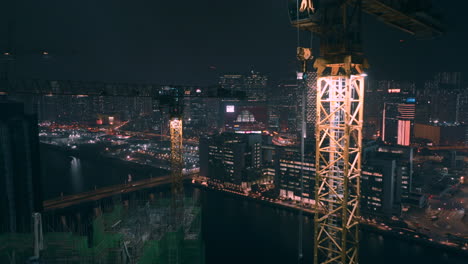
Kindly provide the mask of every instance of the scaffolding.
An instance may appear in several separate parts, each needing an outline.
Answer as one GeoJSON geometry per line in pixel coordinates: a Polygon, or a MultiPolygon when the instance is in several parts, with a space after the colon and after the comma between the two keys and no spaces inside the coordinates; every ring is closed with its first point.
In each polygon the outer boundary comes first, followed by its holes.
{"type": "Polygon", "coordinates": [[[108,232],[113,233],[118,233],[123,235],[122,246],[125,263],[163,263],[186,264],[199,264],[204,263],[204,248],[201,233],[201,208],[195,205],[192,199],[184,199],[183,203],[184,207],[178,208],[181,212],[181,223],[175,228],[171,218],[173,214],[172,200],[163,199],[153,203],[148,202],[138,205],[133,209],[124,211],[120,217],[115,217],[112,221],[106,222],[109,227],[108,232]]]}
{"type": "MultiPolygon", "coordinates": [[[[70,232],[45,232],[44,237],[44,248],[40,253],[40,259],[46,263],[64,263],[83,264],[87,263],[138,264],[161,263],[192,264],[204,264],[204,247],[201,235],[201,208],[196,205],[192,199],[185,199],[182,216],[183,220],[177,229],[172,228],[170,217],[172,213],[171,204],[171,199],[162,199],[154,202],[144,201],[132,201],[128,207],[119,204],[113,207],[111,211],[105,213],[93,219],[91,223],[93,231],[88,235],[81,235],[70,232]]],[[[31,233],[6,233],[0,235],[0,263],[28,263],[30,257],[34,255],[33,241],[35,236],[31,233]]]]}

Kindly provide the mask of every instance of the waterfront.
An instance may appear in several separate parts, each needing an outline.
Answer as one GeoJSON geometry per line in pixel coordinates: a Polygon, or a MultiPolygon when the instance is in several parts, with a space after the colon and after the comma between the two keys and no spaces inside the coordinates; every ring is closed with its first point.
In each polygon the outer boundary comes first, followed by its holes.
{"type": "Polygon", "coordinates": [[[66,151],[58,147],[45,144],[41,144],[41,151],[42,169],[43,175],[42,184],[44,199],[47,200],[63,195],[69,195],[87,191],[111,185],[122,184],[128,182],[130,176],[131,180],[135,181],[147,178],[156,177],[167,174],[166,170],[151,167],[129,162],[125,162],[118,159],[100,157],[95,149],[91,149],[76,151],[66,151]]]}
{"type": "MultiPolygon", "coordinates": [[[[252,201],[244,200],[213,191],[202,191],[203,231],[206,248],[206,256],[207,264],[226,263],[313,263],[313,226],[311,217],[304,217],[304,232],[303,249],[304,258],[302,262],[298,262],[298,227],[299,219],[298,214],[288,210],[280,209],[265,205],[252,201]]],[[[394,238],[371,232],[363,231],[361,236],[360,259],[361,264],[379,263],[400,264],[432,263],[445,264],[457,264],[466,263],[466,256],[450,253],[440,249],[436,249],[417,243],[394,238]]]]}
{"type": "MultiPolygon", "coordinates": [[[[200,190],[203,222],[202,229],[206,252],[206,263],[298,263],[298,225],[299,219],[297,213],[287,210],[280,209],[217,192],[205,190],[200,190]]],[[[105,165],[98,161],[68,158],[67,154],[55,151],[52,158],[50,153],[43,155],[44,167],[44,175],[43,183],[47,185],[45,189],[47,197],[56,196],[65,190],[70,193],[77,192],[91,188],[96,185],[101,187],[120,183],[125,180],[128,173],[132,173],[137,178],[143,178],[148,177],[147,172],[128,168],[124,170],[119,166],[105,165]]],[[[360,256],[361,263],[401,263],[405,264],[426,263],[455,264],[466,263],[466,257],[430,247],[370,232],[362,232],[360,256]]],[[[303,263],[312,263],[312,243],[313,233],[312,218],[304,217],[304,256],[303,263]]]]}

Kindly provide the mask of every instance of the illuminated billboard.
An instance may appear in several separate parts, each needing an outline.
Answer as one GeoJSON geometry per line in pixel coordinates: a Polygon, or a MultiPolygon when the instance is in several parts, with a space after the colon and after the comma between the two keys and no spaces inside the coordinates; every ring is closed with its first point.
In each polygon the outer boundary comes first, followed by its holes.
{"type": "Polygon", "coordinates": [[[233,105],[226,105],[226,112],[229,113],[234,113],[235,111],[235,106],[233,105]]]}

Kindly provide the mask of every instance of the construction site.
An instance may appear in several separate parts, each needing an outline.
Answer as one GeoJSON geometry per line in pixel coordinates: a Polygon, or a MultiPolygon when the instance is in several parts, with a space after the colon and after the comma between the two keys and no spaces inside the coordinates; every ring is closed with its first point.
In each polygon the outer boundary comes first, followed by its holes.
{"type": "Polygon", "coordinates": [[[41,223],[40,216],[35,222],[34,233],[5,233],[0,236],[0,263],[85,263],[138,263],[142,264],[157,263],[204,263],[204,247],[201,235],[201,208],[194,203],[192,199],[184,199],[183,219],[180,225],[174,226],[169,220],[172,213],[170,200],[166,199],[162,200],[125,202],[106,209],[95,209],[96,216],[91,221],[89,228],[85,226],[81,228],[81,232],[73,232],[65,226],[65,221],[61,221],[55,226],[51,223],[41,223]],[[54,228],[61,232],[53,232],[54,228]]]}
{"type": "MultiPolygon", "coordinates": [[[[297,56],[300,68],[297,72],[297,82],[303,84],[302,118],[300,131],[301,147],[300,178],[304,177],[304,146],[308,121],[314,120],[314,127],[308,128],[315,133],[315,151],[314,244],[314,263],[350,264],[359,263],[361,176],[363,141],[365,81],[369,65],[362,48],[362,14],[366,13],[377,18],[386,24],[420,38],[434,38],[444,33],[438,21],[426,9],[425,1],[355,0],[342,1],[338,0],[319,1],[305,0],[288,0],[290,23],[298,31],[297,56]],[[320,38],[320,49],[309,47],[300,47],[299,39],[300,31],[320,38]],[[315,104],[305,104],[305,96],[316,98],[315,104]],[[308,64],[313,64],[313,69],[308,69],[308,64]]],[[[56,91],[48,92],[50,96],[57,95],[149,97],[159,103],[168,113],[171,144],[170,163],[171,199],[155,199],[118,202],[107,208],[95,208],[93,217],[81,232],[67,230],[67,225],[63,219],[52,225],[37,213],[33,215],[33,233],[5,233],[0,235],[0,263],[111,263],[124,264],[169,263],[173,264],[204,263],[204,247],[201,234],[202,210],[194,200],[185,198],[183,185],[184,175],[183,130],[184,110],[183,99],[194,96],[176,89],[165,94],[153,94],[154,90],[150,87],[143,87],[142,92],[127,89],[123,92],[105,86],[106,89],[65,93],[56,91]]],[[[243,99],[241,95],[217,93],[206,97],[243,99]]],[[[299,259],[302,259],[302,222],[299,222],[299,259]]],[[[304,185],[301,179],[301,203],[303,207],[304,185]]],[[[45,90],[37,90],[22,93],[45,94],[45,90]]],[[[17,88],[15,93],[22,94],[21,90],[17,88]]]]}

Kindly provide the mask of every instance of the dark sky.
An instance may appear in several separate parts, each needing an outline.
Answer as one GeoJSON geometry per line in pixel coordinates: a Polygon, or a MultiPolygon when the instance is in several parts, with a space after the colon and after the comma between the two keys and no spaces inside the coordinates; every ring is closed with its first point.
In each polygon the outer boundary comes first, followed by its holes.
{"type": "MultiPolygon", "coordinates": [[[[296,30],[290,26],[285,0],[124,0],[10,0],[0,11],[0,50],[5,50],[10,40],[18,55],[15,65],[18,78],[60,79],[195,84],[208,84],[216,82],[217,76],[224,73],[245,72],[253,69],[268,74],[273,81],[294,77],[295,65],[296,30]],[[45,49],[51,54],[51,58],[45,61],[36,54],[45,49]],[[15,20],[13,34],[8,33],[8,18],[15,20]]],[[[468,9],[467,1],[453,0],[440,0],[439,12],[444,16],[448,31],[446,35],[436,40],[415,40],[409,35],[391,28],[371,17],[365,17],[363,30],[365,51],[372,67],[369,71],[369,76],[374,79],[397,79],[422,80],[430,78],[435,71],[460,71],[467,73],[468,45],[466,13],[468,9]]],[[[301,39],[309,40],[310,36],[304,32],[301,39]]]]}

